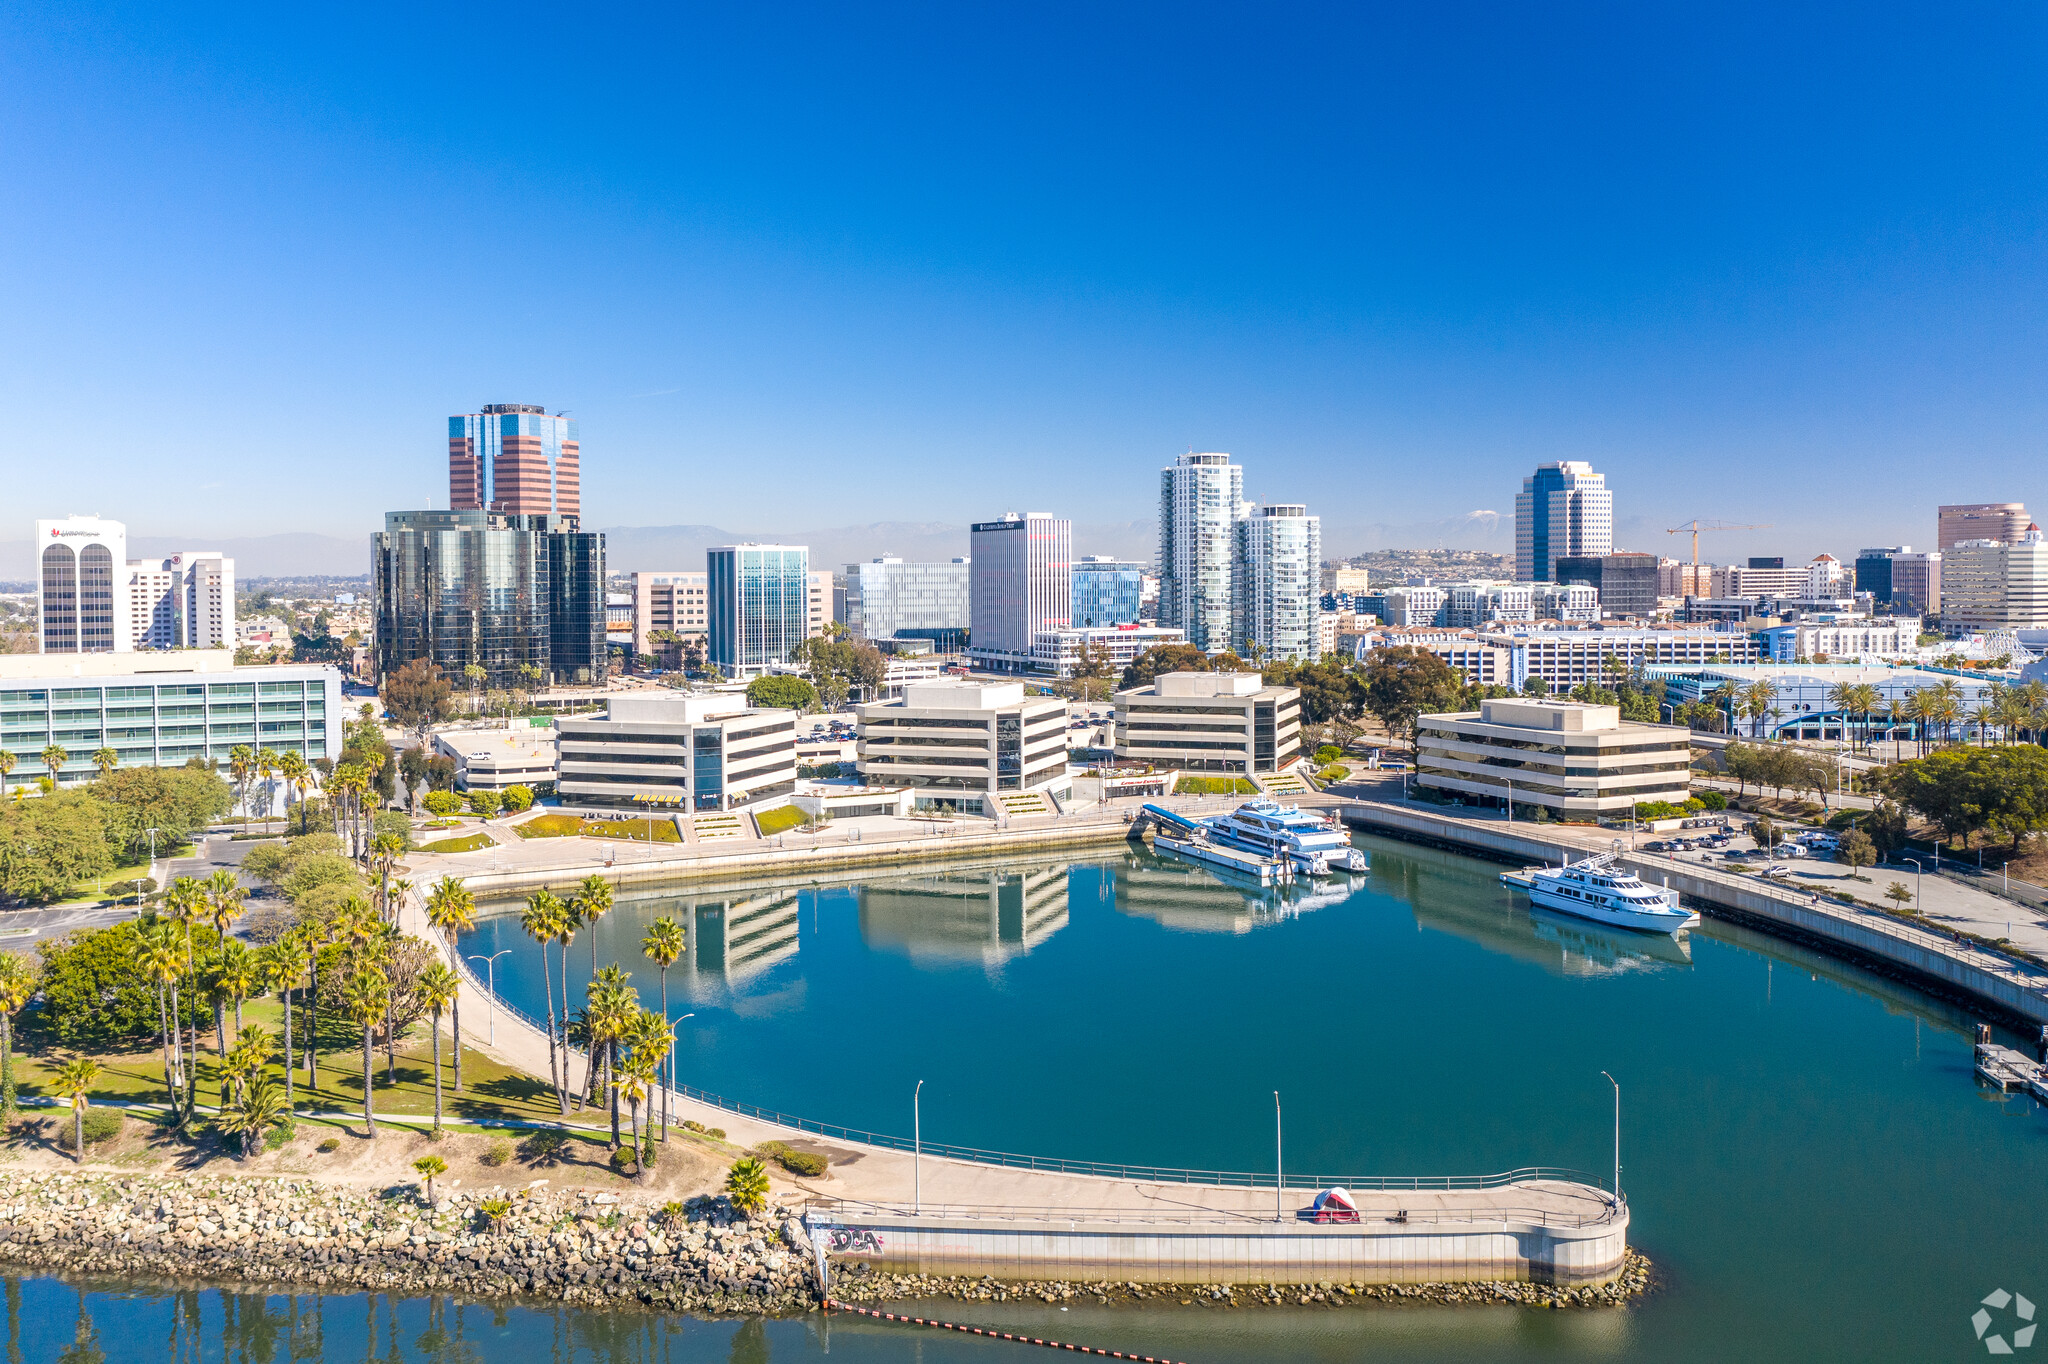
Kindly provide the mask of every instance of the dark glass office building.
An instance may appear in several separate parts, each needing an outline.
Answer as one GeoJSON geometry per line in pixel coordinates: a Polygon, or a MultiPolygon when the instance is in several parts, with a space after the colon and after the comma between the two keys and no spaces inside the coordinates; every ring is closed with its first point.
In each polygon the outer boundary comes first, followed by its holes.
{"type": "Polygon", "coordinates": [[[533,686],[535,677],[558,684],[602,681],[606,671],[603,534],[579,532],[574,518],[459,510],[392,512],[372,545],[376,669],[380,678],[422,657],[438,664],[459,690],[467,686],[466,670],[472,663],[485,669],[484,687],[533,686]]]}
{"type": "Polygon", "coordinates": [[[1618,552],[1600,556],[1579,556],[1559,558],[1556,562],[1556,581],[1561,584],[1586,584],[1598,589],[1601,614],[1606,617],[1654,615],[1657,607],[1659,579],[1656,555],[1618,552]]]}

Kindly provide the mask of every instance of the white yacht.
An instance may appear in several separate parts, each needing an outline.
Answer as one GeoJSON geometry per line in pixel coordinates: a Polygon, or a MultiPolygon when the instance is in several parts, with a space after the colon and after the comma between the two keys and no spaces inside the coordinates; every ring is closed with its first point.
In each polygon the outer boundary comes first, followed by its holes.
{"type": "Polygon", "coordinates": [[[1318,876],[1337,871],[1369,871],[1367,855],[1352,846],[1348,833],[1335,820],[1263,797],[1247,802],[1230,813],[1201,821],[1212,842],[1291,860],[1301,871],[1318,876]]]}
{"type": "Polygon", "coordinates": [[[1614,926],[1660,933],[1671,933],[1698,925],[1701,916],[1680,906],[1676,890],[1647,886],[1634,874],[1618,866],[1611,854],[1600,854],[1560,868],[1528,869],[1530,901],[1540,907],[1614,926]]]}

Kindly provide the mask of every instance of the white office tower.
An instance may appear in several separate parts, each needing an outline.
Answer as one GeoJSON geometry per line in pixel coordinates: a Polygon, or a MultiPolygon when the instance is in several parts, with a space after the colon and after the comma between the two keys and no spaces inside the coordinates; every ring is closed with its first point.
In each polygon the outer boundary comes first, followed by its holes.
{"type": "Polygon", "coordinates": [[[1604,477],[1581,460],[1543,464],[1525,483],[1516,500],[1516,578],[1523,582],[1553,582],[1555,563],[1562,557],[1602,557],[1612,552],[1612,494],[1605,488],[1604,477]]]}
{"type": "Polygon", "coordinates": [[[1243,657],[1313,661],[1318,655],[1317,638],[1320,562],[1320,518],[1308,515],[1303,504],[1274,504],[1259,507],[1235,525],[1233,647],[1243,657]]]}
{"type": "Polygon", "coordinates": [[[72,515],[60,520],[38,520],[35,524],[38,549],[39,651],[43,653],[108,653],[132,651],[135,636],[127,578],[126,527],[122,522],[72,515]]]}
{"type": "Polygon", "coordinates": [[[128,561],[128,583],[134,649],[209,648],[232,647],[236,635],[234,561],[218,551],[185,551],[164,558],[128,561]]]}
{"type": "Polygon", "coordinates": [[[1034,636],[1041,631],[1069,629],[1072,615],[1071,521],[1041,513],[1010,514],[995,521],[972,524],[970,564],[970,629],[968,654],[984,666],[1015,671],[1030,668],[1034,636]]]}
{"type": "Polygon", "coordinates": [[[2031,522],[2015,543],[1973,539],[1956,545],[1943,559],[1941,583],[1943,624],[1953,631],[2048,627],[2048,542],[2031,522]]]}
{"type": "Polygon", "coordinates": [[[1160,577],[1158,624],[1182,630],[1190,643],[1208,652],[1219,652],[1230,645],[1234,602],[1233,569],[1236,523],[1246,518],[1250,510],[1243,500],[1243,471],[1225,453],[1189,453],[1178,457],[1174,466],[1162,470],[1158,570],[1160,577]]]}

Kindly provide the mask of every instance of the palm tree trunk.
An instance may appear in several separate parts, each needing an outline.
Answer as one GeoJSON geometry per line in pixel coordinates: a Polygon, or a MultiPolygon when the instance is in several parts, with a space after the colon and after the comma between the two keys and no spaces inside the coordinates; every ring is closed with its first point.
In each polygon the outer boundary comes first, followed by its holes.
{"type": "Polygon", "coordinates": [[[373,1137],[377,1134],[372,1103],[372,1077],[373,1055],[371,1027],[367,1023],[362,1025],[361,1034],[364,1115],[368,1132],[373,1137]]]}
{"type": "Polygon", "coordinates": [[[225,1001],[217,998],[215,1004],[218,1057],[221,1065],[221,1104],[224,1109],[228,1103],[230,1094],[225,1066],[225,1001]]]}
{"type": "MultiPolygon", "coordinates": [[[[453,1087],[457,1093],[463,1092],[460,1017],[460,988],[458,984],[452,1007],[453,1087]]],[[[451,931],[449,936],[459,977],[460,971],[459,936],[451,931]]]]}
{"type": "Polygon", "coordinates": [[[620,1121],[620,1093],[616,1078],[616,1041],[608,1043],[605,1067],[605,1079],[609,1097],[611,1136],[612,1145],[615,1149],[619,1143],[620,1121]]]}
{"type": "Polygon", "coordinates": [[[165,1078],[170,1106],[175,1109],[178,1097],[175,1059],[177,1055],[173,1029],[175,1014],[174,1005],[166,1012],[172,986],[160,983],[158,991],[160,1034],[162,1040],[161,1051],[165,1069],[165,1078]]]}
{"type": "Polygon", "coordinates": [[[442,1128],[442,1101],[441,1066],[439,1044],[439,1014],[436,1010],[432,1032],[432,1059],[434,1079],[435,1105],[434,1131],[438,1134],[442,1128]]]}
{"type": "Polygon", "coordinates": [[[74,1128],[74,1146],[76,1163],[83,1165],[83,1116],[84,1108],[80,1103],[74,1102],[73,1106],[74,1128]]]}
{"type": "Polygon", "coordinates": [[[386,1034],[387,1074],[387,1083],[395,1086],[395,1034],[390,1005],[387,1003],[384,1013],[384,1023],[386,1034]]]}
{"type": "Polygon", "coordinates": [[[557,1092],[562,1114],[566,1116],[568,1109],[567,1099],[562,1087],[559,1070],[553,987],[545,941],[541,943],[544,972],[544,996],[547,1002],[547,1027],[549,1046],[550,1080],[557,1092]]]}
{"type": "MultiPolygon", "coordinates": [[[[661,1140],[665,1143],[668,1136],[669,1112],[669,1085],[663,1084],[662,1089],[661,1140]]],[[[672,1026],[672,1021],[669,1017],[669,1003],[666,991],[666,966],[660,971],[661,983],[662,1009],[665,1026],[672,1026]]],[[[672,1057],[674,1044],[671,1032],[670,1056],[672,1057]]],[[[657,1080],[659,1083],[659,1072],[657,1068],[657,1080]]]]}
{"type": "Polygon", "coordinates": [[[636,1182],[644,1182],[646,1170],[640,1136],[639,1119],[640,1100],[636,1099],[631,1104],[631,1135],[632,1133],[636,1182]]]}
{"type": "Polygon", "coordinates": [[[288,986],[280,992],[284,1013],[284,1057],[283,1066],[287,1095],[287,1109],[295,1107],[295,1099],[292,1058],[293,1052],[293,1026],[292,989],[288,986]]]}
{"type": "MultiPolygon", "coordinates": [[[[566,957],[569,942],[563,941],[560,945],[562,1006],[561,1023],[563,1034],[563,1049],[562,1078],[565,1095],[572,1088],[571,1067],[571,1050],[568,1037],[571,1015],[569,1003],[568,975],[566,957]]],[[[579,1091],[577,1105],[579,1109],[583,1106],[579,1091]]],[[[564,1113],[569,1112],[565,1105],[564,1113]]],[[[586,1070],[588,1073],[588,1057],[586,1070]]]]}

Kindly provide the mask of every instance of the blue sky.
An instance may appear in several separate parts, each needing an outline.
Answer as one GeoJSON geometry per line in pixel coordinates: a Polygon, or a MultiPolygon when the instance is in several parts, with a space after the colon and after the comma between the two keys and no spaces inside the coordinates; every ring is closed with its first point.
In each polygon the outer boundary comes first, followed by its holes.
{"type": "Polygon", "coordinates": [[[582,420],[588,520],[792,530],[881,520],[962,521],[1025,506],[1098,522],[1152,517],[1158,467],[1189,447],[1238,454],[1253,497],[1310,502],[1333,550],[1438,539],[1495,545],[1464,514],[1502,512],[1535,462],[1584,457],[1608,474],[1628,546],[1673,552],[1663,528],[1697,514],[1778,527],[1708,543],[1712,557],[1931,542],[1937,501],[2024,499],[2042,506],[2048,12],[2035,7],[1252,6],[762,6],[581,14],[565,8],[53,6],[28,2],[0,12],[0,262],[9,324],[0,335],[16,539],[34,516],[99,510],[148,535],[367,534],[383,510],[445,498],[445,416],[490,401],[542,402],[582,420]]]}

